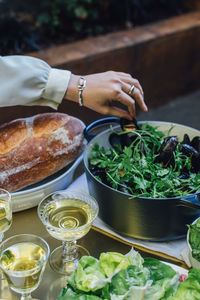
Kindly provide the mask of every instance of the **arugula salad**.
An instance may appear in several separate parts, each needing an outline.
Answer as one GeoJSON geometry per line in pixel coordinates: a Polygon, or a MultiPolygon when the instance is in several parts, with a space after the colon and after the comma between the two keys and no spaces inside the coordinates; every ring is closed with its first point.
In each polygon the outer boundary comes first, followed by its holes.
{"type": "Polygon", "coordinates": [[[101,253],[99,260],[91,256],[85,256],[81,258],[77,267],[73,274],[68,278],[66,287],[61,292],[57,299],[58,300],[145,300],[200,300],[200,270],[194,269],[189,270],[188,276],[184,281],[180,282],[180,274],[175,271],[171,266],[153,258],[142,258],[139,253],[132,248],[130,252],[125,255],[115,252],[109,252],[101,253]]]}
{"type": "Polygon", "coordinates": [[[94,145],[89,158],[89,168],[92,174],[99,180],[109,186],[120,191],[133,195],[133,197],[162,198],[167,198],[178,197],[198,192],[200,188],[200,137],[195,137],[191,142],[186,133],[183,140],[179,141],[177,137],[170,136],[170,130],[165,134],[156,127],[146,123],[138,127],[140,128],[133,132],[127,131],[115,132],[110,135],[109,140],[112,146],[107,149],[96,144],[94,145]]]}

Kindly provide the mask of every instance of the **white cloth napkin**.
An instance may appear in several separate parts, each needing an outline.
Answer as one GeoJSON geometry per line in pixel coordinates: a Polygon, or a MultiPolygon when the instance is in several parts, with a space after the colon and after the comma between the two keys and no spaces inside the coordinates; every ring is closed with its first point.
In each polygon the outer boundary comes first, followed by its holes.
{"type": "Polygon", "coordinates": [[[180,254],[182,258],[190,269],[191,265],[189,258],[188,247],[185,247],[181,252],[180,254]]]}
{"type": "MultiPolygon", "coordinates": [[[[116,232],[99,218],[95,218],[97,219],[94,222],[94,226],[114,236],[122,241],[127,242],[133,245],[137,245],[157,252],[166,254],[180,260],[184,260],[187,264],[188,263],[187,259],[187,255],[183,255],[183,251],[186,247],[186,238],[173,241],[165,242],[153,242],[145,241],[126,236],[120,234],[116,232]]],[[[87,193],[89,193],[87,184],[86,175],[84,172],[83,174],[74,181],[67,189],[68,190],[76,190],[81,191],[87,193]]]]}

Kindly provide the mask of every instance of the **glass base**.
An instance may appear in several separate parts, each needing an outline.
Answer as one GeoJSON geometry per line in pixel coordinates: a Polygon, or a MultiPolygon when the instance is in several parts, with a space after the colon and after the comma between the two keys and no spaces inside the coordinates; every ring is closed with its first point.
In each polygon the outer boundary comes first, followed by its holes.
{"type": "Polygon", "coordinates": [[[33,299],[30,294],[27,295],[26,293],[25,295],[21,295],[21,296],[20,300],[33,300],[33,299]]]}
{"type": "Polygon", "coordinates": [[[66,287],[67,283],[67,280],[69,276],[65,275],[67,276],[60,277],[57,279],[53,281],[52,282],[48,290],[47,295],[47,299],[49,300],[53,300],[57,299],[61,292],[64,287],[66,287]]]}
{"type": "Polygon", "coordinates": [[[10,290],[6,279],[4,278],[2,272],[1,274],[2,278],[0,280],[0,300],[5,299],[11,299],[9,298],[10,296],[10,290]]]}
{"type": "Polygon", "coordinates": [[[81,246],[77,245],[76,246],[76,255],[74,259],[73,260],[69,260],[67,261],[62,259],[63,251],[63,246],[61,246],[57,248],[51,253],[49,262],[52,269],[56,272],[63,275],[71,275],[77,267],[79,261],[82,256],[87,256],[91,254],[88,251],[88,250],[81,246]]]}

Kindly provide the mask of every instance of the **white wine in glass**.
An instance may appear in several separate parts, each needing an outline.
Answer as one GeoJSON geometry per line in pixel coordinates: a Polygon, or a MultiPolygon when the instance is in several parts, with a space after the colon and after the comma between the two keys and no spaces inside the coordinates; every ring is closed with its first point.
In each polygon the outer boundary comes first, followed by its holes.
{"type": "Polygon", "coordinates": [[[39,237],[34,235],[28,234],[20,234],[9,238],[2,243],[0,247],[1,251],[0,260],[0,267],[11,289],[16,292],[21,294],[21,300],[31,300],[31,292],[35,290],[38,286],[41,280],[50,252],[49,247],[46,241],[39,237]]]}
{"type": "Polygon", "coordinates": [[[6,232],[10,227],[12,223],[12,211],[11,196],[9,192],[7,190],[0,188],[0,241],[2,241],[3,240],[4,232],[6,232]]]}
{"type": "MultiPolygon", "coordinates": [[[[0,188],[0,242],[3,240],[4,234],[10,227],[12,223],[12,209],[11,196],[9,192],[7,190],[0,188]]],[[[3,276],[2,272],[0,270],[0,291],[1,293],[6,290],[7,286],[7,283],[3,276]]],[[[1,299],[1,294],[0,297],[1,299]]]]}
{"type": "Polygon", "coordinates": [[[88,194],[81,193],[74,191],[57,191],[44,198],[40,203],[38,207],[38,214],[50,235],[57,239],[62,241],[63,245],[55,249],[50,256],[50,266],[57,272],[64,275],[68,275],[72,273],[76,267],[80,258],[84,255],[89,255],[88,250],[81,246],[76,244],[76,241],[86,235],[90,229],[94,220],[98,213],[98,205],[95,199],[88,194]]]}

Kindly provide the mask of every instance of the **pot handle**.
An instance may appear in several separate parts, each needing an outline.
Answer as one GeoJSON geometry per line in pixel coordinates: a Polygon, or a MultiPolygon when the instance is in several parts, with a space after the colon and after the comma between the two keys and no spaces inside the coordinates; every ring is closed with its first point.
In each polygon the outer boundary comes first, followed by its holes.
{"type": "Polygon", "coordinates": [[[103,118],[95,121],[90,124],[89,125],[85,127],[84,132],[84,136],[87,140],[89,142],[91,140],[96,136],[91,134],[88,132],[92,129],[99,127],[99,126],[107,124],[112,123],[120,124],[120,118],[116,117],[106,117],[108,118],[103,118]]]}
{"type": "Polygon", "coordinates": [[[191,208],[196,209],[200,209],[200,193],[195,194],[191,195],[184,197],[183,197],[178,201],[181,205],[191,208]]]}

